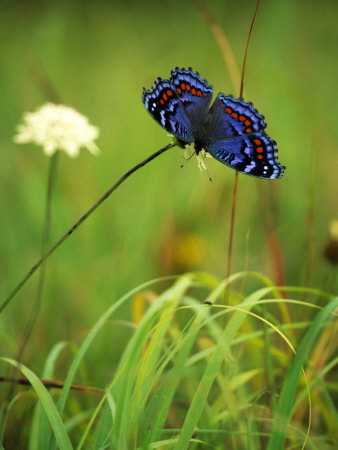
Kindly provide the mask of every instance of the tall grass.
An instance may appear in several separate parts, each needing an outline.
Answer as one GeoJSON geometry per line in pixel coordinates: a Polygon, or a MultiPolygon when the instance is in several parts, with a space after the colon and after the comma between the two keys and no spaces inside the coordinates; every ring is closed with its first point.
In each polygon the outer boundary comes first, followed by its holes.
{"type": "MultiPolygon", "coordinates": [[[[109,371],[105,374],[106,385],[96,386],[94,391],[82,386],[74,386],[75,381],[81,379],[80,366],[86,371],[86,361],[96,340],[105,327],[116,327],[114,319],[119,308],[139,300],[137,293],[159,288],[165,280],[156,280],[140,285],[112,304],[93,325],[72,357],[61,389],[47,388],[31,370],[8,358],[1,358],[2,363],[16,366],[28,380],[36,397],[35,414],[31,412],[35,402],[26,402],[26,407],[19,397],[9,408],[7,422],[22,414],[30,418],[20,432],[21,438],[29,441],[31,449],[54,448],[54,442],[60,448],[178,448],[213,446],[224,448],[283,449],[284,445],[311,448],[334,448],[334,427],[331,418],[337,416],[333,398],[336,385],[331,379],[338,359],[329,351],[318,367],[318,360],[313,358],[322,336],[332,334],[334,330],[333,313],[338,304],[338,299],[312,289],[295,289],[303,296],[322,297],[323,306],[319,307],[307,301],[288,299],[288,303],[302,315],[310,317],[306,321],[289,323],[283,322],[282,303],[286,301],[279,297],[279,291],[269,280],[256,273],[241,273],[233,275],[227,282],[216,282],[207,273],[182,275],[168,288],[159,293],[140,316],[134,332],[126,344],[117,365],[108,363],[109,371]],[[245,278],[249,282],[261,285],[233,306],[222,304],[222,297],[226,283],[236,283],[245,278]],[[330,414],[322,416],[322,401],[326,402],[330,414]],[[227,319],[225,329],[220,327],[219,317],[224,315],[227,319]],[[275,387],[272,393],[266,382],[268,375],[275,387]],[[269,359],[263,352],[269,342],[269,359]],[[318,420],[318,414],[321,418],[320,426],[312,424],[318,420]]],[[[60,342],[52,351],[48,358],[43,376],[52,379],[62,353],[71,351],[71,346],[60,342]]],[[[231,301],[238,301],[237,291],[233,291],[231,301]]],[[[292,293],[294,289],[285,287],[284,291],[292,293]]]]}

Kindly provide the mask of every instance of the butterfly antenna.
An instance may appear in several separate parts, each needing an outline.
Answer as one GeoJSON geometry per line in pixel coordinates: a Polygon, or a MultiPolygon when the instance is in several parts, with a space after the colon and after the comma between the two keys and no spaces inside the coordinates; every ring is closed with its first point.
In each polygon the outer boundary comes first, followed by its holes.
{"type": "Polygon", "coordinates": [[[194,150],[192,154],[187,158],[184,156],[185,160],[185,162],[181,164],[181,166],[179,167],[183,168],[186,163],[196,154],[196,150],[194,150]]]}

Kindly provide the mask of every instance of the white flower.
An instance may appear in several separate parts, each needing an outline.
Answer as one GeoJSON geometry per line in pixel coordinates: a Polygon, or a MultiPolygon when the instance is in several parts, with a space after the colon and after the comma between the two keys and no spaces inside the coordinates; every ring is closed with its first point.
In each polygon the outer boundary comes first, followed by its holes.
{"type": "Polygon", "coordinates": [[[201,171],[205,170],[207,171],[208,170],[205,162],[205,158],[207,157],[211,157],[209,153],[207,153],[204,149],[200,150],[198,154],[196,154],[196,152],[192,144],[185,148],[184,156],[186,160],[189,160],[195,153],[199,170],[201,171]]]}
{"type": "Polygon", "coordinates": [[[99,129],[89,123],[87,118],[72,108],[67,106],[48,103],[39,108],[34,112],[24,114],[24,122],[17,127],[18,134],[14,136],[15,143],[25,143],[32,142],[43,147],[45,154],[49,156],[53,154],[58,150],[63,150],[71,157],[75,157],[79,155],[80,148],[85,147],[95,155],[99,153],[99,149],[94,141],[99,135],[99,129]]]}

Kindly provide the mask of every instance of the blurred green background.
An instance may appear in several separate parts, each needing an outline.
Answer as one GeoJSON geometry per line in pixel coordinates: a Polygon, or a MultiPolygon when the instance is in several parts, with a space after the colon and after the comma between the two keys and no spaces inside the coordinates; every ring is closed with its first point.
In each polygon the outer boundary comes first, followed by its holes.
{"type": "MultiPolygon", "coordinates": [[[[76,1],[42,2],[1,0],[0,5],[0,159],[1,198],[0,243],[1,302],[39,257],[49,159],[38,147],[14,144],[12,138],[24,112],[33,110],[48,101],[32,70],[41,64],[64,103],[78,109],[100,128],[99,146],[103,153],[97,158],[84,150],[78,159],[72,160],[64,152],[60,155],[53,204],[53,217],[50,243],[54,242],[128,169],[168,143],[170,139],[148,114],[141,101],[142,87],[150,88],[157,77],[167,78],[173,68],[191,66],[214,86],[214,91],[236,96],[220,52],[204,19],[191,1],[76,1]]],[[[323,258],[323,247],[329,236],[329,222],[338,216],[337,148],[338,136],[338,58],[338,4],[336,0],[270,2],[262,0],[249,49],[245,81],[245,95],[266,118],[268,134],[278,142],[280,162],[288,168],[282,180],[268,181],[240,175],[233,252],[233,271],[249,269],[274,277],[262,212],[273,215],[273,226],[281,251],[286,285],[308,284],[332,291],[337,288],[334,268],[323,258]],[[307,225],[313,213],[313,227],[307,225]]],[[[200,173],[193,159],[182,168],[183,151],[177,148],[168,152],[133,176],[50,258],[41,312],[24,359],[33,370],[41,367],[50,348],[58,341],[68,339],[79,342],[86,331],[107,307],[128,290],[149,279],[191,270],[205,270],[220,278],[225,277],[229,228],[235,172],[211,159],[207,160],[212,184],[205,173],[200,173]]],[[[256,0],[238,2],[206,1],[230,42],[240,68],[256,0]]],[[[36,297],[37,278],[36,274],[0,316],[1,355],[14,356],[36,297]]],[[[100,369],[100,355],[116,357],[129,332],[117,324],[96,342],[95,371],[100,369]]],[[[120,312],[121,319],[130,319],[130,309],[120,312]]]]}

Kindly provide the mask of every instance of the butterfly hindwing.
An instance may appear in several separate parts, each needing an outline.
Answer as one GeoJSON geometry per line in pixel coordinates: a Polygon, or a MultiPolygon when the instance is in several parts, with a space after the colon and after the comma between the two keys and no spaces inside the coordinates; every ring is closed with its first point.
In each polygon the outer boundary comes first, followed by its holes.
{"type": "Polygon", "coordinates": [[[251,103],[245,102],[241,99],[236,99],[231,96],[226,96],[223,94],[218,94],[208,114],[210,124],[209,127],[209,134],[211,138],[231,137],[240,136],[265,130],[266,124],[264,121],[264,117],[258,113],[251,103]]]}
{"type": "Polygon", "coordinates": [[[191,68],[187,69],[181,69],[177,68],[171,72],[170,82],[175,87],[176,91],[191,122],[194,132],[201,125],[208,109],[212,98],[213,92],[212,86],[211,86],[203,79],[199,76],[198,72],[193,72],[191,68]]]}
{"type": "Polygon", "coordinates": [[[190,120],[186,114],[181,101],[174,87],[168,80],[159,79],[154,84],[154,86],[149,90],[144,89],[142,99],[146,108],[155,120],[167,131],[183,141],[188,142],[192,142],[194,139],[190,120]]]}
{"type": "Polygon", "coordinates": [[[243,136],[238,136],[233,138],[219,139],[214,140],[205,148],[209,153],[221,162],[229,166],[242,173],[262,178],[274,179],[281,178],[284,172],[285,167],[280,165],[277,156],[277,150],[276,143],[265,133],[260,132],[258,133],[253,133],[243,136]]]}

